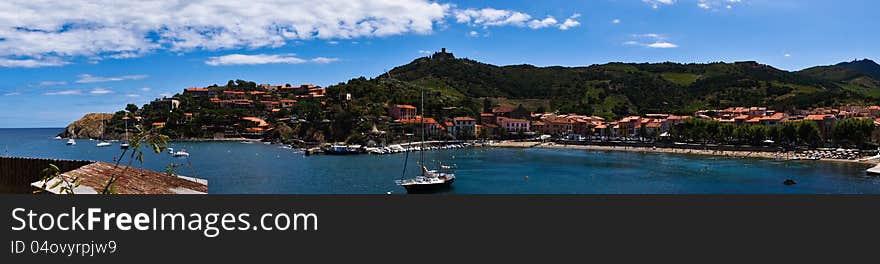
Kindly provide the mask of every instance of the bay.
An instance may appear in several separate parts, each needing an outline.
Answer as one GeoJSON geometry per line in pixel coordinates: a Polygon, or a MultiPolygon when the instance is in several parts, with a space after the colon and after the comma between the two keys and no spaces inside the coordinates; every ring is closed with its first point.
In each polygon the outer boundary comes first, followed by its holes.
{"type": "MultiPolygon", "coordinates": [[[[864,171],[869,165],[849,163],[804,161],[789,161],[648,153],[547,149],[468,148],[425,152],[429,167],[436,167],[439,161],[458,166],[456,183],[447,193],[462,194],[875,194],[880,193],[880,177],[867,176],[864,171]],[[798,184],[789,187],[782,184],[785,179],[794,179],[798,184]]],[[[144,164],[134,163],[138,167],[162,172],[170,164],[178,164],[175,173],[209,180],[209,193],[248,194],[366,194],[405,193],[393,181],[402,177],[405,154],[341,156],[305,156],[300,152],[277,145],[234,142],[172,142],[170,146],[177,150],[185,150],[192,155],[188,158],[176,158],[167,153],[154,154],[145,149],[144,164]]],[[[66,141],[53,138],[62,128],[37,128],[33,129],[0,129],[0,151],[10,156],[93,160],[111,162],[120,155],[119,141],[108,147],[95,147],[97,141],[79,140],[75,146],[64,145],[66,141]]],[[[418,172],[417,153],[410,153],[406,177],[418,172]]]]}

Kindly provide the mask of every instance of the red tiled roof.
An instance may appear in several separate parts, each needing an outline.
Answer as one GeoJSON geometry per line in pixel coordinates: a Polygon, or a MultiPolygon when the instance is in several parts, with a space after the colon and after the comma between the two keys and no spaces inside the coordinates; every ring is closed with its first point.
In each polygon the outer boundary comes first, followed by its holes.
{"type": "Polygon", "coordinates": [[[457,121],[477,121],[473,118],[469,117],[455,117],[454,120],[457,121]]]}
{"type": "Polygon", "coordinates": [[[803,119],[806,119],[804,120],[820,121],[824,120],[827,117],[834,117],[834,115],[826,114],[828,115],[809,115],[803,119]]]}
{"type": "Polygon", "coordinates": [[[183,90],[186,92],[207,92],[210,90],[206,88],[187,88],[183,90]]]}
{"type": "Polygon", "coordinates": [[[97,162],[83,166],[77,169],[63,173],[61,176],[69,180],[77,178],[82,181],[81,185],[92,189],[99,193],[102,189],[111,175],[117,175],[117,179],[114,185],[115,192],[119,194],[169,194],[186,193],[193,191],[201,193],[208,193],[208,185],[178,177],[170,176],[164,173],[132,167],[118,166],[104,162],[97,162]]]}
{"type": "Polygon", "coordinates": [[[415,109],[417,108],[411,105],[394,105],[394,107],[402,109],[415,109]]]}
{"type": "Polygon", "coordinates": [[[517,109],[519,107],[515,106],[509,105],[504,105],[492,109],[492,112],[495,113],[504,113],[511,112],[517,109]]]}

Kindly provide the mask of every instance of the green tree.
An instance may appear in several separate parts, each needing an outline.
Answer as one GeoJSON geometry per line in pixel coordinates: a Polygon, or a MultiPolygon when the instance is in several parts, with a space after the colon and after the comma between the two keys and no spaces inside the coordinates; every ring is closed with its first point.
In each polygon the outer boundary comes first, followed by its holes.
{"type": "Polygon", "coordinates": [[[871,134],[875,127],[873,121],[874,120],[858,118],[850,118],[837,122],[832,128],[832,138],[836,143],[841,144],[847,143],[856,146],[860,146],[870,139],[871,134]]]}

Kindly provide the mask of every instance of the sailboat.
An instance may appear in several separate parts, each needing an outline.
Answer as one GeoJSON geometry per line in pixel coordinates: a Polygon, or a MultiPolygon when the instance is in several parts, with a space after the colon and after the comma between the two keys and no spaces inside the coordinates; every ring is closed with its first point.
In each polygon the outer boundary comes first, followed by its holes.
{"type": "Polygon", "coordinates": [[[125,137],[124,141],[120,144],[120,148],[123,149],[128,149],[130,145],[129,144],[128,139],[129,141],[128,134],[127,123],[128,117],[126,116],[122,119],[124,119],[125,127],[125,137]]]}
{"type": "Polygon", "coordinates": [[[103,140],[103,136],[104,130],[106,130],[105,124],[102,120],[102,129],[100,139],[101,141],[95,145],[98,147],[106,147],[111,145],[111,143],[103,140]]]}
{"type": "Polygon", "coordinates": [[[71,138],[67,140],[66,145],[76,145],[76,141],[72,138],[71,138]]]}
{"type": "MultiPolygon", "coordinates": [[[[421,107],[422,111],[421,122],[422,135],[420,146],[420,157],[419,164],[421,168],[421,174],[413,178],[396,180],[397,185],[405,188],[408,193],[429,193],[450,188],[456,177],[454,173],[455,166],[444,166],[440,163],[440,170],[430,170],[425,166],[424,153],[426,149],[424,145],[426,140],[425,137],[426,130],[424,122],[424,91],[422,91],[421,98],[421,107]]],[[[403,177],[406,177],[406,160],[408,160],[408,152],[405,160],[403,177]]]]}

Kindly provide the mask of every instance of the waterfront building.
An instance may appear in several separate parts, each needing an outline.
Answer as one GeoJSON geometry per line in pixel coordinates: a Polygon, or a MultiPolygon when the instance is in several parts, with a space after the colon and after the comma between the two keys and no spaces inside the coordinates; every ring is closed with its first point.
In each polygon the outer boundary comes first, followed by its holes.
{"type": "Polygon", "coordinates": [[[454,117],[453,120],[453,129],[450,133],[457,137],[458,136],[463,136],[467,137],[476,135],[476,119],[469,117],[454,117]]]}
{"type": "Polygon", "coordinates": [[[395,120],[401,120],[414,119],[416,116],[417,108],[411,105],[405,105],[399,104],[397,105],[392,105],[389,109],[389,115],[395,120]]]}
{"type": "Polygon", "coordinates": [[[522,105],[518,106],[508,105],[503,105],[492,109],[492,114],[498,117],[503,117],[519,119],[525,119],[530,117],[531,113],[525,109],[522,105]]]}
{"type": "Polygon", "coordinates": [[[836,115],[832,114],[816,114],[812,115],[808,115],[804,120],[816,122],[819,127],[820,135],[824,138],[830,138],[832,128],[837,121],[836,115]]]}
{"type": "Polygon", "coordinates": [[[530,122],[525,119],[509,118],[503,117],[499,117],[497,121],[499,126],[503,129],[510,133],[521,133],[530,132],[530,122]]]}

